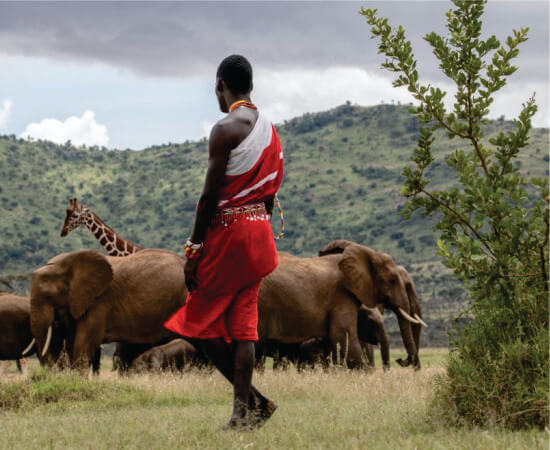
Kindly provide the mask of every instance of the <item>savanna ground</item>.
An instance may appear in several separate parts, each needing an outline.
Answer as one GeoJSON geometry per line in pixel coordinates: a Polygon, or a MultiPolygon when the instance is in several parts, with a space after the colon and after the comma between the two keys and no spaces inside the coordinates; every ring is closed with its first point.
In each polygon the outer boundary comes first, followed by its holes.
{"type": "MultiPolygon", "coordinates": [[[[419,372],[393,365],[390,373],[383,373],[381,369],[369,374],[333,368],[327,371],[318,370],[298,373],[293,369],[276,372],[268,369],[262,374],[255,374],[255,384],[279,403],[279,410],[263,428],[252,432],[238,432],[222,430],[231,412],[231,393],[229,385],[217,372],[191,371],[181,374],[148,374],[122,378],[110,370],[110,360],[104,360],[100,378],[87,379],[65,374],[49,374],[36,367],[36,361],[32,361],[26,376],[16,375],[12,368],[0,381],[0,448],[272,448],[360,448],[439,449],[458,448],[481,449],[524,448],[548,448],[548,431],[512,432],[496,428],[488,430],[448,427],[438,414],[430,411],[434,378],[444,372],[446,349],[424,349],[421,354],[423,369],[419,372]]],[[[393,351],[392,358],[405,356],[393,351]]]]}

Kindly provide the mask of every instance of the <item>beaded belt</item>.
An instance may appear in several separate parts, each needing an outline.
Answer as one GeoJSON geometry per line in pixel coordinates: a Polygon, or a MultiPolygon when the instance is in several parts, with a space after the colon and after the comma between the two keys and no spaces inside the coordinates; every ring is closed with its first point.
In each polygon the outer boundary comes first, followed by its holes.
{"type": "Polygon", "coordinates": [[[226,227],[230,224],[241,218],[252,221],[269,221],[270,217],[267,212],[264,203],[249,204],[237,207],[227,208],[218,210],[211,223],[212,226],[221,225],[226,227]]]}

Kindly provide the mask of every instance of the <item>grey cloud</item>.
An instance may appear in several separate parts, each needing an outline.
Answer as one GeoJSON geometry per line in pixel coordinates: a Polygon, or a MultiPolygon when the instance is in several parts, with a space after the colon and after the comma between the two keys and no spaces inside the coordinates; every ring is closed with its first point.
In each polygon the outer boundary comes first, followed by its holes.
{"type": "MultiPolygon", "coordinates": [[[[452,5],[448,2],[351,2],[312,3],[267,2],[137,3],[0,3],[0,53],[96,62],[129,69],[146,75],[179,77],[210,74],[223,57],[231,53],[246,54],[254,64],[273,69],[296,68],[320,68],[336,65],[356,66],[373,69],[379,67],[382,57],[376,53],[376,42],[370,39],[369,29],[363,17],[358,14],[361,5],[378,7],[380,14],[389,17],[391,23],[404,25],[421,62],[421,72],[431,78],[438,78],[436,62],[422,36],[432,30],[443,32],[445,23],[444,13],[452,5]]],[[[495,2],[488,5],[485,20],[486,34],[496,34],[501,41],[516,27],[531,26],[530,40],[523,45],[518,63],[522,70],[517,74],[521,79],[545,82],[548,78],[548,4],[544,2],[495,2]]]]}

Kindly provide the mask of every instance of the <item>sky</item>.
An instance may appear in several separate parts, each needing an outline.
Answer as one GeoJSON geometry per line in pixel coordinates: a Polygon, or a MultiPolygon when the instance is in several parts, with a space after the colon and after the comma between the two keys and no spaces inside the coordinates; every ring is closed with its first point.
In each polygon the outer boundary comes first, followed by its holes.
{"type": "MultiPolygon", "coordinates": [[[[222,58],[233,53],[244,54],[254,66],[254,88],[252,99],[275,124],[305,113],[326,110],[348,101],[365,106],[387,102],[410,102],[411,98],[405,88],[392,88],[393,75],[379,67],[385,58],[377,52],[377,40],[372,40],[365,18],[358,13],[361,7],[374,7],[394,25],[403,25],[418,60],[421,80],[450,91],[447,102],[452,103],[452,86],[439,71],[437,62],[423,36],[429,32],[445,33],[445,12],[453,6],[449,1],[430,1],[300,2],[126,2],[66,3],[44,2],[0,2],[0,134],[46,139],[62,143],[70,139],[76,145],[96,145],[124,149],[141,149],[152,145],[198,139],[207,136],[214,122],[222,117],[214,93],[215,71],[222,58]]],[[[520,46],[520,56],[514,61],[519,68],[496,98],[490,116],[513,118],[534,91],[540,109],[533,119],[534,125],[548,127],[549,9],[547,1],[489,1],[483,18],[484,36],[494,35],[503,42],[514,28],[530,26],[529,40],[520,46]]]]}

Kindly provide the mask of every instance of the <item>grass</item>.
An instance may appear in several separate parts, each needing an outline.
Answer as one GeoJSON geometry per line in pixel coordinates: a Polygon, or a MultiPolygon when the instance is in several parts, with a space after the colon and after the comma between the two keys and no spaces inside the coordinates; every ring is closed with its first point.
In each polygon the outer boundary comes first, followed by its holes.
{"type": "Polygon", "coordinates": [[[434,376],[441,372],[446,351],[427,349],[423,353],[423,370],[419,372],[394,366],[388,374],[378,370],[371,374],[335,369],[327,372],[317,371],[298,373],[293,370],[255,374],[255,384],[278,402],[280,408],[271,420],[260,430],[244,433],[221,430],[231,413],[231,392],[229,384],[218,374],[193,371],[181,375],[151,374],[122,378],[104,369],[99,378],[86,380],[72,375],[39,373],[30,377],[19,377],[0,383],[0,398],[8,393],[23,400],[18,407],[0,407],[0,448],[181,448],[381,448],[426,449],[458,448],[489,449],[514,448],[547,448],[548,434],[540,431],[513,432],[497,429],[447,428],[430,409],[434,376]],[[49,392],[48,396],[36,397],[30,392],[49,392]]]}

